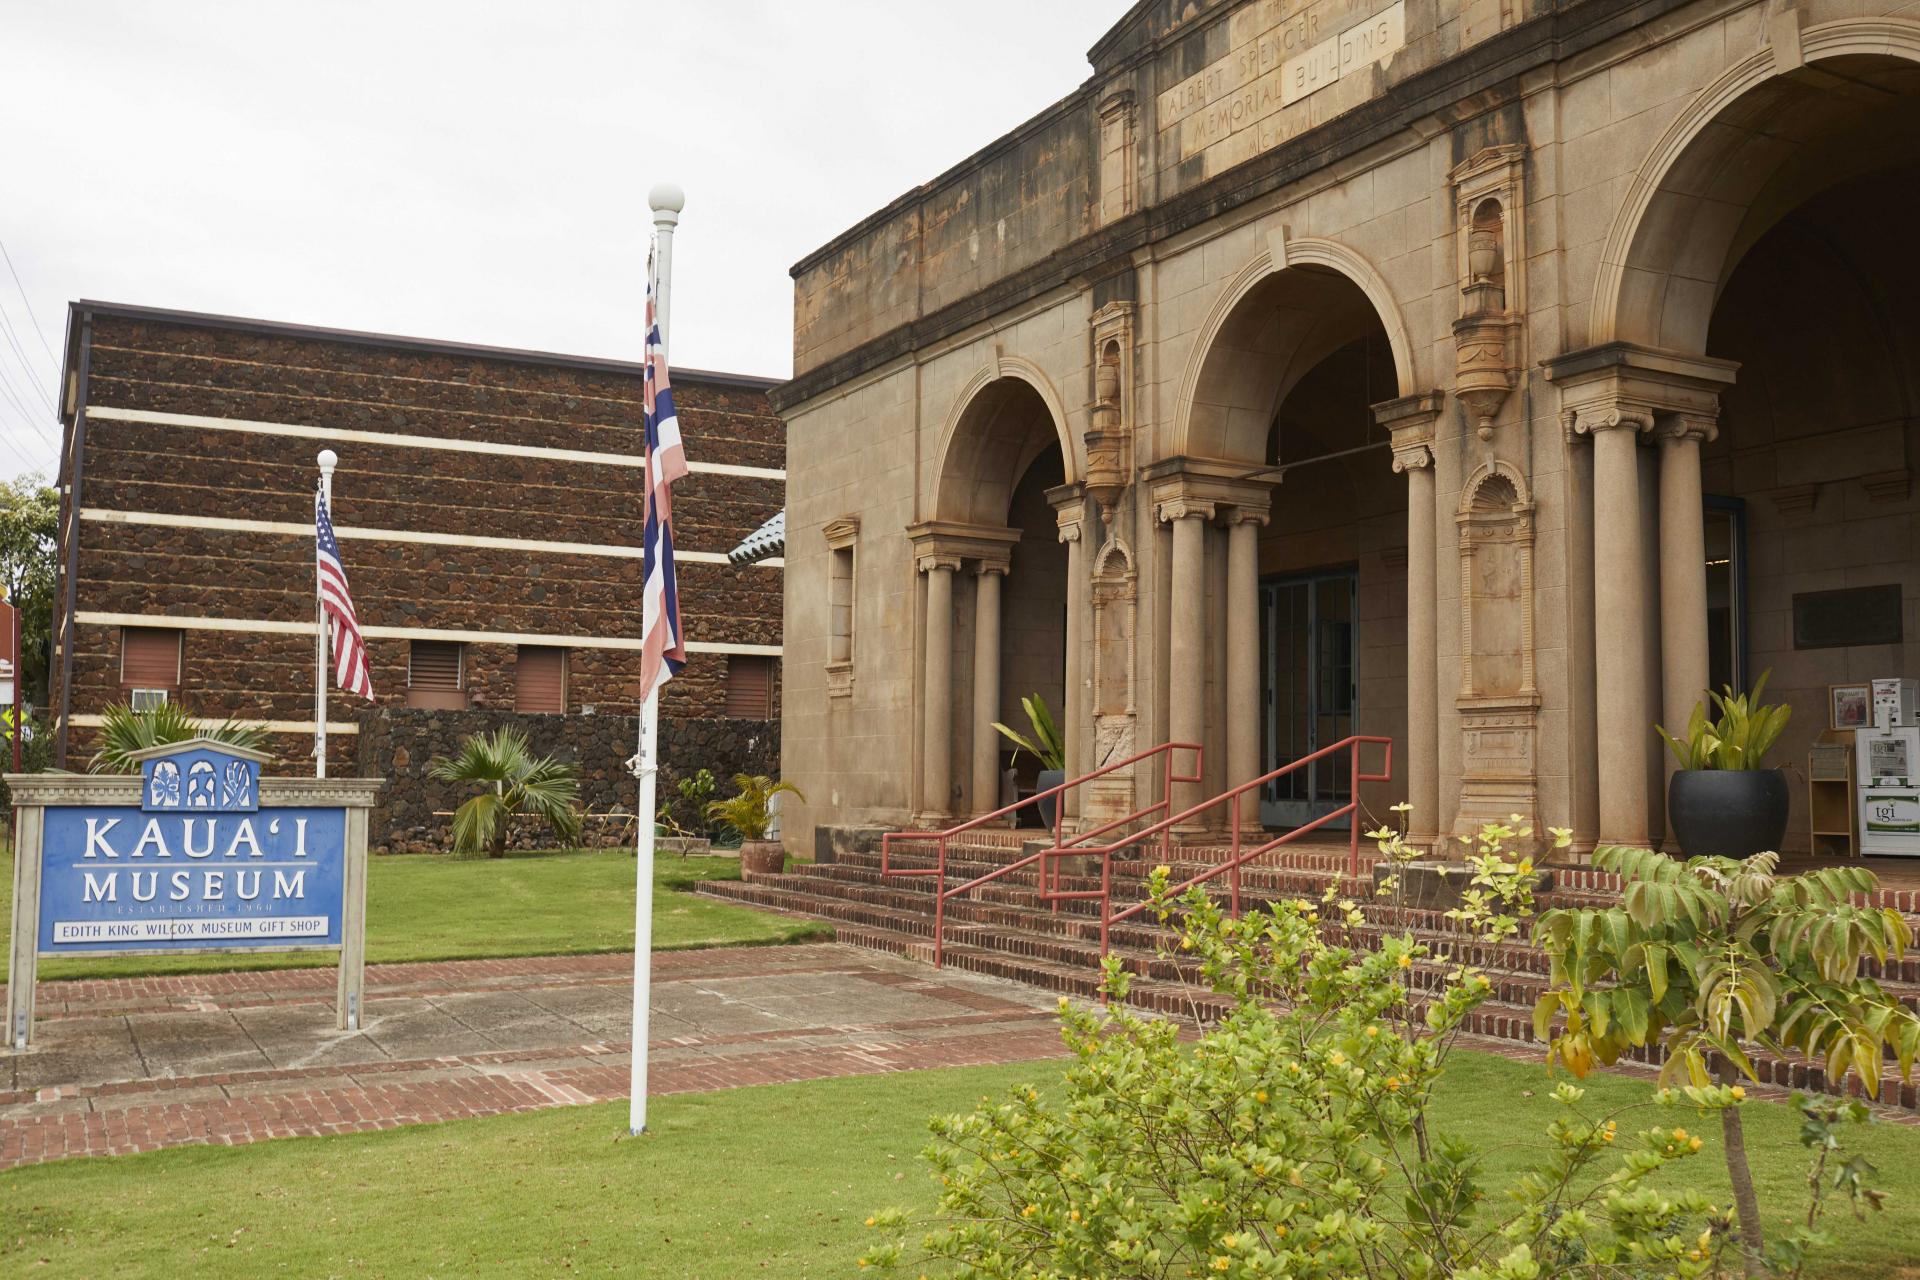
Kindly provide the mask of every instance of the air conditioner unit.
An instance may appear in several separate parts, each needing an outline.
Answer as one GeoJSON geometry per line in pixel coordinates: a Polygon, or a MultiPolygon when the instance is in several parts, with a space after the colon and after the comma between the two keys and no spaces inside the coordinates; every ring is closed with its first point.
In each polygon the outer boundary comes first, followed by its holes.
{"type": "Polygon", "coordinates": [[[135,688],[130,691],[129,704],[131,709],[137,712],[150,710],[169,702],[169,693],[167,689],[144,688],[135,688]]]}

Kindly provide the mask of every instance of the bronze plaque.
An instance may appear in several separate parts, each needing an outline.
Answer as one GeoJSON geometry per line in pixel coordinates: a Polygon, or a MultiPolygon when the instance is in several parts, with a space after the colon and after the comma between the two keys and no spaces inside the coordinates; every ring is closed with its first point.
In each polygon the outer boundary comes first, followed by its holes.
{"type": "Polygon", "coordinates": [[[1794,594],[1792,607],[1794,648],[1807,649],[1901,643],[1903,638],[1902,615],[1902,587],[1898,584],[1882,585],[1794,594]]]}

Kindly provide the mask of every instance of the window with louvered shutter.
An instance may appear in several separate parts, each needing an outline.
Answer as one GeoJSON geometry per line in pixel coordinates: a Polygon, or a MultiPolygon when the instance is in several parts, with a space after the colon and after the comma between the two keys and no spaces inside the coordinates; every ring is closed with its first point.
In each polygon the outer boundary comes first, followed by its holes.
{"type": "Polygon", "coordinates": [[[519,646],[516,667],[516,711],[524,713],[564,714],[566,708],[567,649],[561,647],[539,646],[519,646]]]}
{"type": "Polygon", "coordinates": [[[179,629],[128,627],[122,631],[121,684],[125,688],[156,689],[177,693],[180,684],[182,660],[182,633],[179,629]]]}
{"type": "Polygon", "coordinates": [[[409,678],[407,706],[421,709],[460,710],[468,707],[463,668],[463,645],[457,642],[414,640],[410,644],[409,678]]]}
{"type": "Polygon", "coordinates": [[[729,655],[728,660],[725,711],[726,717],[763,720],[772,718],[773,659],[767,656],[751,655],[729,655]]]}

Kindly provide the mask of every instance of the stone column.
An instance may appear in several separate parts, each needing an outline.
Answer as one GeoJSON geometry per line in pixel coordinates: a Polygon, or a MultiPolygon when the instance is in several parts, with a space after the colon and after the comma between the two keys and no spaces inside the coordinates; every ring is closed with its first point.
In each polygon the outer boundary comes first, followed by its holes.
{"type": "Polygon", "coordinates": [[[987,814],[999,808],[999,735],[992,725],[999,719],[1001,687],[1001,585],[1008,566],[983,561],[976,578],[976,608],[973,682],[972,767],[972,807],[975,815],[987,814]]]}
{"type": "Polygon", "coordinates": [[[926,700],[923,790],[925,817],[950,817],[952,800],[952,682],[953,574],[961,567],[958,557],[924,556],[919,567],[927,574],[926,646],[924,692],[926,700]]]}
{"type": "MultiPolygon", "coordinates": [[[[1205,533],[1215,511],[1211,502],[1180,498],[1160,503],[1159,516],[1172,524],[1172,598],[1167,603],[1172,615],[1168,723],[1171,741],[1202,744],[1205,738],[1206,674],[1205,596],[1206,586],[1205,533]]],[[[1174,788],[1173,808],[1176,813],[1202,800],[1198,783],[1177,783],[1174,788]]],[[[1181,752],[1175,763],[1183,771],[1190,770],[1191,757],[1181,752]]],[[[1187,824],[1197,830],[1200,822],[1187,824]]]]}
{"type": "MultiPolygon", "coordinates": [[[[1258,531],[1267,521],[1266,512],[1237,507],[1229,519],[1227,557],[1226,761],[1225,787],[1237,786],[1261,774],[1260,738],[1261,716],[1258,531]]],[[[1246,791],[1240,799],[1242,831],[1259,829],[1259,791],[1246,791]]]]}
{"type": "Polygon", "coordinates": [[[1407,714],[1406,771],[1411,839],[1430,848],[1442,827],[1439,796],[1439,696],[1436,601],[1436,504],[1433,456],[1427,444],[1415,444],[1394,450],[1393,469],[1408,475],[1408,491],[1406,619],[1407,659],[1406,684],[1407,714]]]}
{"type": "MultiPolygon", "coordinates": [[[[1055,499],[1058,536],[1067,549],[1064,697],[1060,726],[1065,742],[1065,771],[1069,779],[1086,774],[1091,756],[1092,717],[1088,700],[1086,639],[1091,618],[1084,495],[1076,486],[1070,495],[1055,499]]],[[[1080,817],[1083,788],[1075,787],[1062,796],[1064,820],[1071,824],[1080,817]]]]}
{"type": "Polygon", "coordinates": [[[1701,444],[1715,436],[1712,420],[1680,415],[1663,424],[1660,433],[1659,514],[1661,666],[1663,683],[1662,722],[1672,732],[1681,734],[1695,704],[1703,698],[1710,678],[1707,615],[1704,518],[1700,454],[1701,444]]]}
{"type": "Polygon", "coordinates": [[[1648,421],[1616,410],[1581,415],[1581,426],[1592,435],[1594,452],[1594,578],[1600,838],[1603,843],[1645,844],[1648,826],[1647,751],[1653,735],[1644,655],[1642,592],[1643,547],[1637,442],[1648,421]]]}

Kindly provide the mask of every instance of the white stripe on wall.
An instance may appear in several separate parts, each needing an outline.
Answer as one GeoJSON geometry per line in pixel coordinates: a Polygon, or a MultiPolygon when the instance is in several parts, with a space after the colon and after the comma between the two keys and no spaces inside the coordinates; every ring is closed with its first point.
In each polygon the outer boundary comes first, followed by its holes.
{"type": "MultiPolygon", "coordinates": [[[[546,459],[638,468],[644,468],[644,460],[636,454],[618,454],[361,430],[322,427],[180,413],[89,405],[86,411],[87,420],[175,426],[234,431],[333,442],[358,443],[397,447],[546,459]]],[[[785,481],[785,470],[694,460],[688,463],[692,472],[785,481]]]]}
{"type": "MultiPolygon", "coordinates": [[[[638,638],[604,637],[362,625],[361,631],[365,637],[544,646],[639,651],[644,643],[638,638]]],[[[91,625],[153,627],[248,633],[314,635],[314,622],[120,613],[78,610],[73,614],[77,623],[91,625]]],[[[689,641],[686,648],[693,652],[781,657],[782,645],[689,641]]]]}
{"type": "MultiPolygon", "coordinates": [[[[335,525],[336,536],[341,540],[362,540],[427,545],[448,545],[546,553],[591,555],[638,559],[644,554],[639,546],[540,540],[353,527],[335,525]]],[[[313,538],[315,530],[305,523],[90,508],[82,508],[81,518],[88,521],[166,527],[199,528],[313,538]]],[[[705,564],[729,564],[726,553],[689,551],[675,549],[676,560],[705,564]]],[[[784,568],[783,558],[773,557],[756,563],[765,567],[784,568]]]]}
{"type": "MultiPolygon", "coordinates": [[[[314,728],[314,720],[278,720],[236,719],[231,722],[243,727],[255,728],[272,733],[301,733],[311,735],[314,728]]],[[[68,719],[72,726],[93,728],[102,727],[105,716],[94,714],[73,714],[68,719]]],[[[329,735],[358,734],[359,726],[356,722],[342,722],[328,721],[329,735]]],[[[219,719],[195,718],[193,724],[203,728],[215,728],[227,722],[219,719]]]]}

